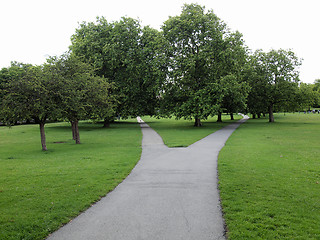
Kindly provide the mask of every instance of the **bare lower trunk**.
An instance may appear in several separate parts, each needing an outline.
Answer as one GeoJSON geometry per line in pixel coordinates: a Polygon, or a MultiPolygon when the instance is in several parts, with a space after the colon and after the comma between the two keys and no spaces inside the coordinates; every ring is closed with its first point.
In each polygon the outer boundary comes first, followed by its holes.
{"type": "Polygon", "coordinates": [[[75,130],[75,138],[76,144],[80,144],[80,138],[78,124],[78,120],[76,120],[75,122],[74,120],[75,130]]]}
{"type": "Polygon", "coordinates": [[[269,122],[274,122],[273,108],[273,104],[270,104],[268,108],[269,114],[269,122]]]}
{"type": "Polygon", "coordinates": [[[233,113],[230,113],[231,120],[234,120],[234,116],[233,113]]]}
{"type": "Polygon", "coordinates": [[[108,128],[110,125],[110,120],[108,118],[104,119],[103,129],[104,128],[108,128]]]}
{"type": "Polygon", "coordinates": [[[194,126],[197,127],[201,127],[202,126],[201,119],[197,118],[195,118],[195,121],[194,126]]]}
{"type": "Polygon", "coordinates": [[[257,116],[259,118],[261,118],[261,113],[258,113],[257,116]]]}
{"type": "Polygon", "coordinates": [[[219,111],[218,116],[217,122],[222,122],[222,113],[220,112],[219,111]]]}
{"type": "Polygon", "coordinates": [[[252,119],[256,119],[256,114],[254,112],[252,115],[252,119]]]}
{"type": "Polygon", "coordinates": [[[45,124],[44,122],[40,122],[39,124],[40,128],[41,141],[42,149],[43,151],[47,151],[46,143],[45,130],[44,128],[45,124]]]}
{"type": "Polygon", "coordinates": [[[76,140],[76,132],[75,134],[76,131],[75,126],[75,122],[74,121],[70,121],[71,123],[72,132],[72,136],[73,138],[71,139],[76,140]]]}

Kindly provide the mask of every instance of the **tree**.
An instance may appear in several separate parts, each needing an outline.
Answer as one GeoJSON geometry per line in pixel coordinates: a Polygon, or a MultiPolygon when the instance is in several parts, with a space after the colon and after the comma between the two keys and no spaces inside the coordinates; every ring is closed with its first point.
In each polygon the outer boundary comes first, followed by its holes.
{"type": "MultiPolygon", "coordinates": [[[[0,71],[0,106],[2,102],[3,97],[4,99],[5,93],[5,89],[7,86],[8,82],[9,82],[11,77],[10,74],[9,68],[2,68],[0,71]]],[[[1,117],[0,115],[0,119],[1,121],[1,117]]]]}
{"type": "Polygon", "coordinates": [[[162,27],[164,36],[168,43],[168,65],[169,73],[164,85],[163,94],[163,99],[164,107],[168,113],[174,115],[178,118],[182,117],[195,120],[195,126],[201,126],[201,119],[206,119],[208,116],[217,114],[221,110],[221,106],[223,99],[223,91],[221,90],[220,79],[235,71],[234,66],[237,59],[229,66],[234,56],[229,50],[233,44],[240,46],[241,41],[237,41],[235,36],[230,33],[224,23],[214,14],[212,10],[206,12],[204,7],[194,4],[190,4],[183,7],[181,15],[169,18],[162,27]]]}
{"type": "Polygon", "coordinates": [[[249,89],[249,84],[245,81],[244,74],[245,68],[247,64],[248,51],[244,44],[242,36],[238,31],[234,33],[228,33],[225,38],[225,42],[226,46],[224,51],[222,53],[224,57],[224,64],[220,67],[224,67],[224,73],[229,75],[222,76],[219,81],[219,85],[222,90],[223,99],[222,101],[221,108],[218,113],[218,122],[222,122],[221,115],[224,109],[230,114],[231,120],[234,120],[233,113],[245,110],[247,105],[246,105],[249,89]]]}
{"type": "Polygon", "coordinates": [[[266,103],[267,96],[267,92],[265,91],[267,83],[265,80],[264,75],[263,69],[259,67],[256,56],[252,54],[249,58],[248,64],[246,66],[244,72],[244,78],[246,82],[248,82],[250,89],[247,100],[247,107],[248,111],[252,114],[253,118],[256,118],[256,116],[260,117],[261,114],[265,114],[267,112],[268,106],[267,101],[266,103]]]}
{"type": "Polygon", "coordinates": [[[80,138],[78,125],[79,121],[83,119],[107,117],[114,112],[115,98],[112,94],[112,84],[108,83],[106,79],[94,75],[94,70],[91,65],[88,64],[81,61],[81,59],[71,54],[65,54],[59,57],[51,57],[44,66],[46,77],[53,82],[56,90],[56,104],[61,117],[69,120],[72,127],[73,138],[76,142],[76,144],[80,144],[80,138]]]}
{"type": "Polygon", "coordinates": [[[299,86],[299,88],[297,92],[295,102],[299,105],[297,106],[293,106],[296,108],[293,110],[300,110],[298,111],[305,110],[309,110],[314,107],[318,105],[319,103],[320,92],[316,90],[314,84],[300,83],[299,86]]]}
{"type": "Polygon", "coordinates": [[[313,88],[315,91],[320,91],[320,79],[317,79],[314,81],[313,88]]]}
{"type": "Polygon", "coordinates": [[[11,66],[7,68],[2,68],[0,71],[0,105],[2,101],[8,90],[9,84],[19,79],[25,75],[28,68],[32,67],[32,65],[28,64],[21,63],[15,62],[11,62],[11,66]]]}
{"type": "Polygon", "coordinates": [[[141,115],[153,115],[158,101],[157,97],[158,93],[157,84],[162,75],[160,66],[155,62],[161,55],[159,50],[161,42],[158,38],[162,35],[156,30],[149,27],[141,28],[140,23],[132,18],[123,18],[119,21],[108,23],[105,18],[97,18],[96,23],[82,23],[75,33],[72,37],[72,44],[70,48],[73,54],[82,57],[89,63],[93,65],[98,75],[106,77],[109,81],[114,83],[115,87],[114,91],[118,98],[118,103],[114,116],[127,117],[141,115]]]}
{"type": "Polygon", "coordinates": [[[8,78],[5,87],[2,88],[3,95],[1,105],[1,115],[5,123],[10,126],[17,121],[21,121],[33,118],[38,125],[39,123],[41,140],[42,150],[47,151],[45,131],[45,124],[48,118],[55,116],[56,110],[54,99],[53,88],[52,90],[53,83],[44,77],[42,66],[34,66],[18,63],[14,63],[7,69],[8,78]]]}
{"type": "MultiPolygon", "coordinates": [[[[226,109],[228,113],[230,113],[231,120],[234,120],[233,113],[234,113],[245,110],[247,105],[246,105],[249,89],[249,85],[245,82],[240,82],[235,75],[228,75],[224,77],[223,77],[220,82],[221,86],[224,90],[223,91],[223,95],[222,106],[226,109]]],[[[221,121],[221,116],[220,119],[221,121]]]]}
{"type": "MultiPolygon", "coordinates": [[[[293,101],[295,93],[298,87],[299,77],[299,73],[297,69],[301,64],[301,60],[291,51],[281,50],[272,50],[266,54],[260,50],[256,51],[254,55],[253,67],[252,69],[256,72],[254,75],[258,76],[259,85],[261,89],[260,88],[260,92],[263,91],[263,99],[267,105],[269,116],[269,122],[274,122],[274,118],[273,113],[275,105],[280,108],[293,101]]],[[[256,90],[256,87],[252,88],[256,90]]]]}

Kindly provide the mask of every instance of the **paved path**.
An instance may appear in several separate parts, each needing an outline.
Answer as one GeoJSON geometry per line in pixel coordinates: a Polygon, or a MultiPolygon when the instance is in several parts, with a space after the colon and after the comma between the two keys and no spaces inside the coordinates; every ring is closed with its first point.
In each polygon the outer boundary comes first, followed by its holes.
{"type": "Polygon", "coordinates": [[[48,239],[71,240],[173,240],[212,240],[225,239],[224,232],[224,225],[219,200],[219,193],[217,187],[217,161],[218,153],[234,130],[246,119],[241,120],[226,127],[191,145],[187,148],[169,148],[164,145],[160,136],[139,118],[143,134],[142,147],[143,149],[141,159],[128,177],[113,191],[92,207],[50,236],[48,239]]]}

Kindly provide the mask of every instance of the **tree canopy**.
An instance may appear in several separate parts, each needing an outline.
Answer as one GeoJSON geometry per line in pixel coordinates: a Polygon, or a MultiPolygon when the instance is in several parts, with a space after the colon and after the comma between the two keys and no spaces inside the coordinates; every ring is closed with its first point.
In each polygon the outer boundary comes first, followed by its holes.
{"type": "Polygon", "coordinates": [[[74,55],[81,57],[87,62],[93,65],[97,74],[105,77],[115,84],[114,92],[118,98],[118,104],[116,109],[115,116],[127,117],[141,115],[151,115],[155,114],[155,109],[158,102],[158,85],[161,78],[165,77],[161,70],[161,57],[162,53],[158,50],[161,48],[161,34],[156,30],[149,27],[141,27],[139,21],[131,18],[124,17],[119,21],[109,22],[104,18],[97,18],[97,22],[82,23],[75,33],[72,37],[72,44],[70,48],[74,55]]]}
{"type": "Polygon", "coordinates": [[[180,16],[170,17],[164,24],[162,28],[164,36],[167,41],[169,47],[167,53],[169,74],[163,87],[163,100],[165,111],[179,118],[195,119],[195,126],[201,126],[200,120],[216,114],[221,111],[224,94],[223,88],[220,82],[226,75],[233,74],[237,78],[239,77],[238,72],[245,61],[245,51],[240,33],[231,33],[225,24],[214,14],[212,10],[206,11],[204,7],[196,4],[185,5],[180,16]]]}
{"type": "Polygon", "coordinates": [[[260,50],[256,51],[252,57],[251,66],[251,80],[250,80],[252,89],[249,97],[252,102],[249,104],[252,108],[254,112],[259,111],[265,111],[265,109],[259,109],[259,107],[266,107],[269,114],[269,122],[274,122],[273,112],[275,106],[281,109],[283,107],[289,103],[294,101],[294,97],[298,89],[299,75],[298,68],[301,64],[301,60],[291,51],[281,50],[272,50],[266,53],[260,50]]]}
{"type": "Polygon", "coordinates": [[[85,63],[79,58],[71,54],[65,54],[59,57],[51,57],[44,66],[47,78],[54,82],[55,85],[56,103],[61,118],[66,119],[72,123],[73,137],[76,143],[80,143],[80,139],[78,125],[79,120],[92,119],[101,119],[113,114],[116,100],[112,93],[113,85],[104,78],[102,77],[95,76],[93,67],[89,64],[85,63]]]}
{"type": "Polygon", "coordinates": [[[290,50],[272,50],[266,53],[259,49],[251,55],[241,33],[231,31],[225,23],[211,10],[197,4],[185,4],[180,15],[168,18],[159,31],[148,26],[142,27],[139,21],[128,17],[123,17],[119,21],[109,22],[103,17],[98,17],[95,22],[82,22],[71,38],[70,52],[58,57],[51,57],[42,66],[35,66],[13,62],[11,66],[0,71],[0,120],[10,125],[17,121],[33,119],[40,124],[43,150],[46,150],[44,128],[47,119],[62,119],[71,121],[75,142],[80,144],[78,121],[86,119],[103,119],[106,126],[117,117],[134,117],[140,115],[174,116],[178,118],[195,119],[195,126],[201,126],[201,120],[214,115],[221,117],[222,112],[228,112],[233,119],[233,113],[240,111],[252,112],[253,116],[268,113],[270,122],[274,121],[273,110],[290,111],[319,104],[319,79],[313,85],[299,84],[299,74],[298,69],[302,61],[290,50]]]}
{"type": "MultiPolygon", "coordinates": [[[[34,119],[35,122],[39,124],[40,128],[42,149],[47,151],[44,128],[47,118],[55,118],[57,111],[54,96],[54,88],[53,90],[54,83],[50,82],[44,75],[43,69],[39,66],[34,66],[16,63],[13,63],[6,71],[8,76],[6,84],[1,89],[4,94],[1,103],[1,117],[7,125],[11,125],[18,121],[22,121],[28,119],[34,119]]],[[[1,72],[5,72],[4,68],[1,72]]]]}
{"type": "Polygon", "coordinates": [[[1,102],[0,119],[8,125],[13,125],[17,120],[21,122],[28,119],[33,119],[40,127],[42,149],[47,151],[45,132],[44,127],[48,119],[66,119],[72,123],[75,142],[80,144],[80,139],[78,127],[78,121],[84,119],[98,119],[114,112],[115,99],[112,93],[113,86],[101,77],[95,76],[92,66],[83,62],[78,58],[69,54],[65,54],[59,57],[52,57],[44,64],[40,66],[35,66],[17,63],[13,63],[11,67],[2,69],[0,75],[1,91],[1,102]]]}

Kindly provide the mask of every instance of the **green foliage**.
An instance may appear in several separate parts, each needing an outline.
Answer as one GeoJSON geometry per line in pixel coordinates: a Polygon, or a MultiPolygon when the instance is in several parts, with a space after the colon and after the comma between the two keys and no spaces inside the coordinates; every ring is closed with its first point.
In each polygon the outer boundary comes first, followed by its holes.
{"type": "Polygon", "coordinates": [[[235,75],[228,75],[224,77],[223,77],[220,82],[220,87],[224,89],[223,92],[223,98],[222,105],[227,111],[228,112],[232,114],[233,113],[243,112],[246,108],[246,104],[249,91],[249,85],[245,82],[240,82],[235,75]]]}
{"type": "Polygon", "coordinates": [[[37,67],[29,65],[17,63],[12,63],[11,67],[2,70],[2,73],[6,73],[4,78],[2,78],[2,91],[1,112],[0,114],[4,122],[10,125],[18,121],[22,121],[28,119],[34,119],[38,121],[44,121],[49,117],[54,116],[55,112],[54,104],[54,100],[52,96],[52,82],[51,82],[44,78],[41,67],[37,67]]]}
{"type": "Polygon", "coordinates": [[[169,73],[166,82],[163,86],[163,112],[167,115],[174,115],[178,118],[196,119],[205,119],[216,114],[220,110],[224,95],[224,89],[227,85],[221,86],[220,79],[230,74],[237,74],[241,71],[242,65],[245,61],[245,51],[240,33],[230,33],[224,23],[211,11],[205,11],[205,8],[195,4],[186,5],[183,8],[181,15],[169,18],[162,27],[164,36],[168,42],[168,65],[169,73]]]}
{"type": "Polygon", "coordinates": [[[81,61],[81,59],[73,55],[65,54],[59,57],[51,57],[45,65],[44,63],[44,71],[46,75],[46,78],[50,79],[55,85],[55,93],[56,106],[60,112],[61,117],[70,121],[76,121],[84,119],[89,119],[91,118],[100,119],[113,114],[116,100],[115,96],[112,93],[112,84],[102,77],[98,77],[94,75],[94,70],[91,65],[88,64],[81,61]]]}
{"type": "MultiPolygon", "coordinates": [[[[30,65],[24,64],[22,63],[12,62],[10,67],[8,68],[2,68],[0,71],[0,105],[2,101],[2,100],[7,92],[6,88],[8,88],[10,83],[22,77],[25,73],[26,69],[30,67],[30,65]]],[[[0,114],[0,118],[1,120],[1,116],[0,114]]]]}
{"type": "Polygon", "coordinates": [[[296,102],[295,106],[298,102],[298,107],[295,108],[300,111],[305,110],[309,110],[319,105],[320,93],[319,91],[316,91],[313,84],[300,83],[296,98],[296,102]]]}
{"type": "Polygon", "coordinates": [[[320,192],[319,133],[320,115],[316,114],[276,114],[277,122],[271,125],[263,119],[251,120],[240,126],[229,139],[219,155],[218,165],[220,193],[224,215],[228,231],[228,239],[318,239],[320,235],[319,223],[320,219],[320,207],[319,196],[320,192]]]}
{"type": "Polygon", "coordinates": [[[10,77],[6,79],[6,84],[1,86],[2,95],[1,100],[0,118],[9,126],[18,121],[23,121],[29,119],[34,119],[36,123],[39,123],[41,140],[42,150],[47,151],[44,126],[46,122],[47,118],[55,118],[57,113],[57,109],[54,96],[54,82],[50,81],[52,79],[47,79],[44,75],[43,69],[41,67],[21,64],[12,64],[12,65],[7,72],[10,77]]]}
{"type": "Polygon", "coordinates": [[[140,158],[141,150],[141,130],[135,119],[125,122],[121,121],[113,124],[107,129],[102,128],[100,124],[95,124],[84,122],[80,123],[80,131],[82,131],[82,145],[73,145],[68,123],[49,123],[46,128],[48,135],[47,139],[48,151],[42,152],[38,150],[38,127],[34,125],[26,125],[16,126],[12,128],[0,127],[0,210],[1,214],[0,223],[1,228],[0,239],[12,240],[21,239],[43,239],[51,233],[72,219],[115,188],[128,174],[140,158]]]}
{"type": "Polygon", "coordinates": [[[250,103],[249,104],[250,111],[254,113],[265,113],[268,109],[269,115],[269,121],[273,122],[273,108],[283,109],[294,103],[296,94],[298,89],[299,75],[298,68],[301,64],[301,60],[297,58],[293,52],[280,49],[281,50],[272,50],[267,53],[257,50],[252,57],[250,62],[251,66],[247,68],[248,72],[247,75],[251,88],[251,92],[249,96],[250,103]]]}
{"type": "MultiPolygon", "coordinates": [[[[273,110],[283,110],[287,111],[299,108],[313,101],[316,106],[316,93],[309,94],[304,87],[298,90],[298,84],[299,78],[297,69],[301,62],[292,51],[274,50],[264,54],[260,49],[248,58],[248,49],[245,45],[241,32],[231,32],[225,23],[215,15],[212,10],[207,11],[204,7],[197,4],[185,4],[179,16],[171,17],[163,24],[162,31],[158,31],[148,26],[142,27],[139,21],[128,17],[122,17],[119,21],[109,22],[103,17],[97,17],[95,22],[82,22],[71,38],[72,44],[70,48],[72,57],[64,55],[59,58],[52,58],[44,69],[51,79],[71,79],[67,85],[69,89],[55,96],[58,100],[63,95],[71,93],[69,99],[61,101],[64,105],[63,116],[72,119],[92,118],[104,118],[106,122],[111,121],[118,117],[124,117],[144,115],[175,116],[179,118],[196,119],[196,125],[200,125],[200,120],[226,111],[232,113],[246,108],[254,115],[269,111],[270,121],[273,121],[273,110]],[[85,80],[93,77],[93,68],[95,74],[103,78],[92,82],[101,82],[88,87],[93,91],[84,90],[85,80]],[[97,90],[99,99],[85,98],[86,93],[92,97],[97,90]],[[75,64],[64,69],[64,64],[75,64]],[[60,67],[47,66],[60,63],[60,67]],[[108,97],[103,96],[103,92],[108,92],[108,97]],[[50,72],[52,68],[56,70],[54,74],[50,72]],[[57,76],[62,73],[65,77],[57,76]],[[98,107],[92,109],[93,104],[98,107]],[[304,98],[303,93],[309,96],[304,98]]],[[[11,77],[4,68],[0,73],[0,87],[3,89],[11,77]]],[[[0,101],[4,98],[5,91],[0,91],[0,101]]],[[[316,92],[319,84],[317,80],[313,87],[316,92]]]]}
{"type": "Polygon", "coordinates": [[[320,79],[316,79],[314,82],[314,86],[313,90],[318,91],[320,91],[320,79]]]}
{"type": "Polygon", "coordinates": [[[268,108],[268,104],[265,100],[267,99],[266,90],[265,92],[266,84],[266,83],[264,79],[264,73],[262,70],[262,68],[258,67],[258,65],[254,56],[255,55],[251,55],[249,58],[248,64],[246,66],[244,72],[244,79],[249,83],[250,89],[247,100],[247,107],[249,112],[253,114],[254,117],[256,115],[254,114],[266,113],[268,108]]]}
{"type": "Polygon", "coordinates": [[[130,18],[124,17],[119,21],[108,23],[105,18],[97,18],[96,23],[82,23],[72,38],[71,52],[76,55],[81,57],[86,61],[94,66],[97,74],[105,77],[115,84],[116,89],[114,91],[118,98],[119,102],[115,116],[121,115],[123,117],[134,116],[146,114],[154,114],[157,103],[158,90],[157,86],[163,77],[162,54],[159,50],[163,45],[161,39],[161,34],[156,30],[149,27],[142,28],[137,20],[130,18]]]}
{"type": "MultiPolygon", "coordinates": [[[[81,62],[79,58],[68,54],[57,57],[49,58],[47,63],[42,66],[35,66],[13,63],[10,68],[1,70],[0,78],[1,88],[1,104],[0,117],[7,125],[11,125],[18,121],[23,121],[29,119],[34,119],[40,126],[42,149],[47,150],[46,146],[44,128],[47,119],[52,119],[63,118],[76,123],[81,119],[98,118],[104,117],[112,115],[116,100],[112,94],[112,84],[108,83],[105,79],[95,76],[93,68],[88,64],[81,62]]],[[[79,134],[77,130],[75,141],[80,144],[79,134]]]]}

